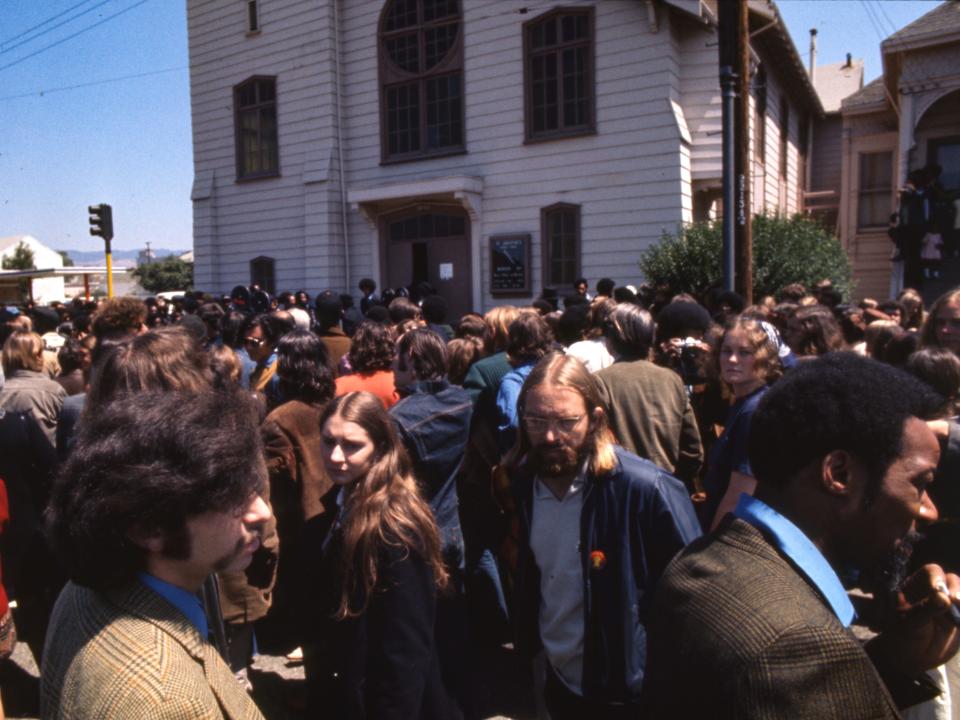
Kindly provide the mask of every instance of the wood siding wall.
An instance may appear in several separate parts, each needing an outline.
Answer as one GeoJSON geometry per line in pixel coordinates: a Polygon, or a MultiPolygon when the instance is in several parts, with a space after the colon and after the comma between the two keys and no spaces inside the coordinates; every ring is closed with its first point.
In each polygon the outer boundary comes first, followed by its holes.
{"type": "Polygon", "coordinates": [[[197,287],[223,291],[238,283],[249,283],[249,260],[262,254],[276,259],[276,289],[321,288],[334,284],[343,275],[339,215],[335,142],[335,98],[331,4],[286,0],[260,3],[261,32],[249,36],[245,31],[245,3],[214,0],[189,0],[188,7],[193,142],[195,163],[194,224],[197,287]],[[280,177],[241,182],[236,181],[234,118],[232,87],[253,75],[276,76],[280,177]]]}
{"type": "Polygon", "coordinates": [[[834,190],[837,194],[838,203],[841,183],[841,162],[843,120],[839,114],[831,114],[815,124],[813,131],[813,154],[811,160],[811,191],[819,191],[834,190]]]}
{"type": "MultiPolygon", "coordinates": [[[[506,233],[529,233],[533,236],[532,261],[533,291],[538,294],[541,286],[540,209],[558,202],[581,205],[582,271],[592,285],[602,276],[614,277],[619,284],[639,281],[637,262],[640,251],[683,220],[683,162],[678,128],[669,104],[679,85],[677,53],[662,10],[660,32],[650,33],[644,8],[630,1],[611,0],[580,2],[576,6],[595,6],[597,135],[524,145],[522,23],[536,17],[534,13],[521,14],[524,2],[501,0],[495,3],[464,3],[465,126],[467,154],[395,165],[380,165],[375,30],[383,2],[350,2],[344,16],[345,111],[348,124],[347,178],[350,190],[455,175],[481,177],[484,183],[480,254],[482,279],[489,277],[488,237],[506,233]]],[[[355,215],[351,221],[355,274],[377,273],[373,249],[377,239],[375,230],[355,215]]],[[[495,304],[484,281],[482,300],[484,307],[495,304]]]]}
{"type": "MultiPolygon", "coordinates": [[[[885,112],[848,116],[843,118],[841,216],[840,220],[841,240],[852,264],[855,286],[852,299],[858,300],[867,297],[885,301],[890,294],[891,262],[892,245],[885,231],[858,230],[859,155],[863,153],[884,152],[889,151],[893,157],[893,182],[896,177],[897,149],[896,116],[891,112],[885,112]]],[[[892,188],[890,199],[890,211],[894,211],[896,204],[896,188],[892,188]]]]}
{"type": "MultiPolygon", "coordinates": [[[[524,144],[522,24],[551,9],[519,0],[463,1],[466,154],[389,165],[381,165],[377,29],[385,0],[354,0],[339,3],[342,110],[339,134],[336,107],[334,0],[271,0],[260,4],[261,33],[246,35],[243,2],[188,0],[195,165],[194,215],[197,286],[219,291],[249,280],[249,259],[263,254],[276,258],[276,289],[353,290],[360,276],[380,277],[379,233],[375,218],[348,208],[344,240],[338,154],[341,135],[346,192],[453,176],[479,177],[483,182],[482,205],[472,234],[480,243],[481,310],[498,302],[488,293],[488,238],[503,233],[529,233],[533,238],[531,275],[534,295],[541,290],[540,209],[562,201],[581,206],[582,270],[592,285],[606,275],[622,284],[641,281],[637,261],[642,250],[692,218],[692,179],[720,173],[720,99],[716,65],[715,33],[683,19],[676,11],[657,5],[657,31],[652,30],[645,5],[631,0],[580,0],[570,6],[594,6],[596,35],[596,135],[524,144]],[[232,87],[253,75],[276,76],[280,178],[236,182],[232,87]],[[684,119],[693,139],[687,144],[681,130],[684,119]],[[675,115],[671,101],[683,108],[683,119],[675,115]],[[349,268],[345,267],[344,244],[349,246],[349,268]]],[[[796,111],[791,111],[791,177],[783,191],[777,174],[779,88],[774,71],[769,74],[766,176],[759,178],[763,192],[754,196],[754,206],[796,211],[796,111]]]]}

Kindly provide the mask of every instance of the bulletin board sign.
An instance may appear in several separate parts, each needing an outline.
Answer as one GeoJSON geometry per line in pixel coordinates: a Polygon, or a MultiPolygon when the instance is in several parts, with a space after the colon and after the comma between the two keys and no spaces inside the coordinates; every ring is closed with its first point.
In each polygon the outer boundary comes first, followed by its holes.
{"type": "Polygon", "coordinates": [[[528,234],[497,235],[490,238],[491,263],[490,282],[490,293],[496,296],[529,296],[531,292],[531,236],[528,234]]]}

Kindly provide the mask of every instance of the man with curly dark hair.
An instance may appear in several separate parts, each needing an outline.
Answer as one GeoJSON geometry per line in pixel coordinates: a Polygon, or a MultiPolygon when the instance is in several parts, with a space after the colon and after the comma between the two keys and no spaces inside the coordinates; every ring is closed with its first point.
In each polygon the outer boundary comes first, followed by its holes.
{"type": "Polygon", "coordinates": [[[260,495],[266,479],[254,407],[242,393],[138,393],[105,405],[85,419],[76,445],[52,492],[46,519],[51,544],[71,579],[61,593],[52,615],[44,651],[40,690],[40,716],[105,720],[126,718],[253,719],[263,717],[208,639],[208,624],[200,591],[211,572],[241,572],[251,562],[271,513],[260,495]]]}
{"type": "Polygon", "coordinates": [[[117,339],[142,333],[147,331],[146,322],[148,313],[146,305],[137,298],[124,296],[106,299],[99,304],[92,320],[92,329],[99,342],[106,339],[117,339]]]}
{"type": "Polygon", "coordinates": [[[395,341],[393,328],[371,320],[365,320],[358,328],[352,340],[350,351],[347,356],[352,373],[336,378],[336,397],[359,390],[370,392],[379,398],[387,409],[399,400],[394,381],[392,365],[395,354],[395,341]]]}
{"type": "Polygon", "coordinates": [[[277,346],[279,387],[284,402],[267,415],[261,429],[270,484],[270,498],[277,520],[277,530],[282,550],[265,632],[287,652],[298,644],[294,610],[299,609],[297,592],[299,585],[298,574],[302,567],[300,537],[305,523],[324,512],[324,498],[333,486],[324,466],[320,428],[320,418],[329,401],[334,397],[335,385],[324,340],[307,331],[295,331],[283,337],[277,346]]]}
{"type": "Polygon", "coordinates": [[[753,416],[748,454],[757,486],[755,496],[742,495],[736,508],[711,535],[689,545],[667,569],[659,583],[654,603],[644,692],[647,704],[643,717],[778,718],[899,718],[897,710],[933,696],[922,672],[947,662],[960,647],[960,629],[950,615],[960,604],[960,578],[928,564],[904,580],[907,557],[917,523],[937,519],[937,510],[927,493],[940,457],[938,441],[925,421],[934,416],[943,399],[898,369],[851,353],[832,353],[800,364],[769,390],[753,416]],[[883,579],[863,588],[874,592],[873,606],[860,608],[880,633],[863,646],[848,628],[857,614],[838,575],[859,571],[862,586],[868,576],[883,579]],[[689,678],[697,679],[692,693],[689,678]]]}

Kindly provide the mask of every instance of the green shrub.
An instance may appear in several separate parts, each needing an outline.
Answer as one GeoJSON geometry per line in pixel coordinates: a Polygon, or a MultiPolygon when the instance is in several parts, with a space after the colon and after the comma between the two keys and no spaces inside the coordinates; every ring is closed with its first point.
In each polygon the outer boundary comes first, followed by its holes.
{"type": "Polygon", "coordinates": [[[148,263],[139,265],[133,272],[142,287],[150,293],[179,290],[192,290],[193,278],[193,263],[171,256],[148,263]]]}
{"type": "MultiPolygon", "coordinates": [[[[798,281],[810,289],[819,280],[830,279],[844,299],[848,299],[852,288],[850,263],[839,241],[814,221],[802,215],[791,217],[758,215],[753,218],[753,293],[755,298],[776,294],[785,285],[798,281]]],[[[698,295],[712,286],[722,286],[722,224],[717,221],[710,223],[696,223],[682,228],[676,236],[665,232],[660,242],[642,253],[639,265],[650,284],[667,284],[674,293],[685,292],[698,295]]]]}

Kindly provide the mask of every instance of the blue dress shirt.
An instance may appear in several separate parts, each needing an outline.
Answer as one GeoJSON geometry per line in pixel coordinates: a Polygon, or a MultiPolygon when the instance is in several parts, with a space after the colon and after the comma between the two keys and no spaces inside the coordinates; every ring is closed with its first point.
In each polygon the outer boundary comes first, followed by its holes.
{"type": "Polygon", "coordinates": [[[198,594],[192,593],[149,574],[142,572],[138,574],[139,581],[158,594],[179,610],[198,631],[203,639],[208,639],[208,625],[202,602],[198,594]]]}
{"type": "Polygon", "coordinates": [[[784,554],[817,589],[826,600],[842,624],[846,627],[851,624],[855,616],[855,610],[838,576],[819,550],[801,530],[787,518],[761,501],[747,494],[742,494],[733,515],[765,532],[774,545],[784,554]]]}

